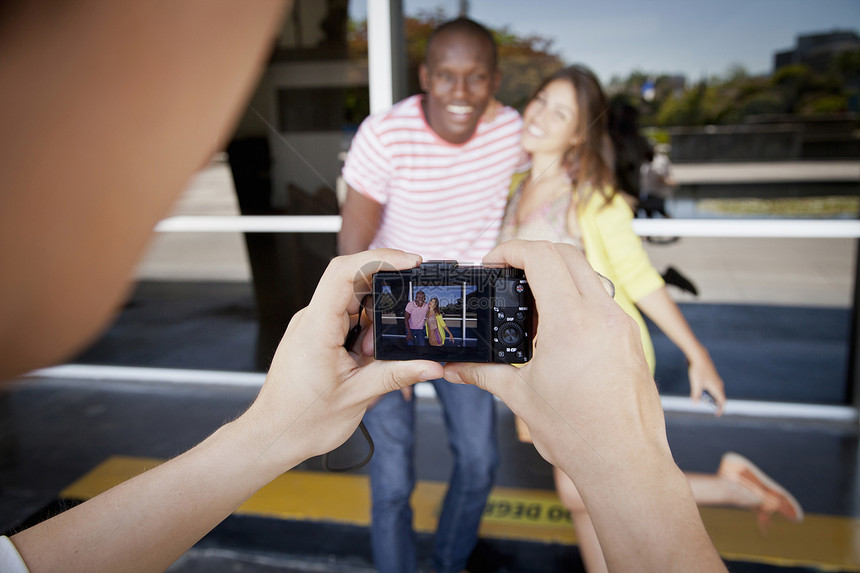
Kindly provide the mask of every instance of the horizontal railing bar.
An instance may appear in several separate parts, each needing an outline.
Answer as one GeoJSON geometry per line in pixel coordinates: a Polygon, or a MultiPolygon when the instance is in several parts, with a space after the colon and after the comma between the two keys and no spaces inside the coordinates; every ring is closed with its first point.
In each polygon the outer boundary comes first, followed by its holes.
{"type": "MultiPolygon", "coordinates": [[[[256,389],[261,387],[266,377],[264,373],[229,371],[218,371],[172,368],[134,367],[75,364],[66,364],[33,371],[23,376],[29,378],[64,380],[78,380],[84,383],[106,381],[186,385],[211,385],[241,387],[256,389]]],[[[854,423],[858,420],[857,410],[849,406],[791,403],[728,399],[724,414],[728,416],[749,416],[753,417],[799,419],[854,423]]],[[[687,397],[675,396],[662,396],[661,401],[665,412],[713,414],[713,408],[703,403],[695,404],[687,397]]],[[[437,396],[431,384],[421,384],[415,387],[416,397],[432,399],[437,396]]]]}
{"type": "Polygon", "coordinates": [[[291,216],[186,216],[169,217],[159,222],[154,229],[158,232],[230,232],[311,233],[336,233],[340,231],[342,218],[338,215],[291,216]]]}
{"type": "Polygon", "coordinates": [[[633,224],[634,231],[641,236],[656,236],[746,238],[860,238],[860,220],[797,220],[749,219],[740,220],[684,219],[634,219],[633,224]]]}
{"type": "MultiPolygon", "coordinates": [[[[633,230],[640,236],[767,238],[860,238],[860,221],[839,219],[814,220],[782,219],[633,219],[633,230]]],[[[338,233],[341,227],[341,217],[336,215],[321,216],[177,216],[164,219],[155,226],[157,232],[203,232],[338,233]]]]}
{"type": "Polygon", "coordinates": [[[263,373],[232,371],[225,371],[173,368],[79,364],[64,364],[31,371],[24,375],[25,378],[46,378],[72,380],[138,382],[177,384],[242,386],[253,388],[261,388],[267,376],[263,373]]]}
{"type": "Polygon", "coordinates": [[[804,182],[808,183],[823,182],[860,182],[860,161],[835,161],[789,161],[718,163],[675,163],[672,167],[672,175],[676,182],[683,185],[714,184],[779,183],[804,182]]]}

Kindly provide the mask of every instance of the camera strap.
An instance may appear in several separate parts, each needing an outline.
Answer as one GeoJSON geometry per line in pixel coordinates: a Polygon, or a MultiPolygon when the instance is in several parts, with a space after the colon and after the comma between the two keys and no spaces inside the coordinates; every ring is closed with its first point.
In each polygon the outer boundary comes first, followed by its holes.
{"type": "MultiPolygon", "coordinates": [[[[329,456],[331,452],[322,455],[322,464],[324,469],[331,472],[339,473],[353,471],[357,470],[365,466],[372,458],[374,451],[374,443],[362,419],[359,423],[358,428],[364,437],[368,445],[368,452],[366,456],[362,461],[355,465],[342,468],[332,467],[329,463],[329,456]]],[[[357,340],[361,332],[361,319],[362,313],[367,314],[366,307],[366,302],[370,294],[366,294],[361,300],[358,315],[357,324],[350,329],[345,340],[344,347],[347,351],[351,351],[357,340]]]]}

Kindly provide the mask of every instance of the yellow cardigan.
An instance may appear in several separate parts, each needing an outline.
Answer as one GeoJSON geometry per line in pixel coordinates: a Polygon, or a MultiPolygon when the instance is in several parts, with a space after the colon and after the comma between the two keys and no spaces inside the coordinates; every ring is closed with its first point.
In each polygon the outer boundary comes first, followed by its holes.
{"type": "MultiPolygon", "coordinates": [[[[442,344],[444,344],[446,336],[445,331],[446,324],[443,318],[441,312],[436,315],[437,328],[440,333],[441,339],[442,344]]],[[[429,328],[425,320],[425,326],[424,324],[425,332],[425,336],[429,337],[429,328]]]]}
{"type": "MultiPolygon", "coordinates": [[[[655,355],[652,342],[644,319],[634,304],[664,285],[663,279],[650,262],[639,237],[633,232],[632,225],[633,214],[629,206],[617,193],[607,205],[602,195],[594,193],[579,214],[578,220],[587,259],[594,269],[611,280],[616,288],[615,300],[639,325],[645,355],[653,374],[655,366],[655,355]]],[[[512,182],[512,190],[517,189],[525,174],[516,174],[512,182]]]]}

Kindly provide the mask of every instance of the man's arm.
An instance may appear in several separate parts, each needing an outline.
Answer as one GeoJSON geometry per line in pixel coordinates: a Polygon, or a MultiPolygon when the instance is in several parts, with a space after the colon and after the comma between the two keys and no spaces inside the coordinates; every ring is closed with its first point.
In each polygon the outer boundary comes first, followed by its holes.
{"type": "Polygon", "coordinates": [[[411,331],[411,313],[407,310],[404,314],[406,337],[407,340],[411,340],[413,337],[411,331]]]}
{"type": "Polygon", "coordinates": [[[333,260],[320,281],[310,305],[292,318],[259,395],[243,416],[216,431],[200,445],[171,460],[49,520],[15,535],[12,540],[32,572],[47,571],[161,571],[265,484],[303,460],[330,451],[344,442],[354,431],[371,401],[378,396],[419,381],[442,377],[442,366],[428,361],[357,362],[357,356],[342,347],[351,318],[360,308],[356,290],[367,291],[369,284],[354,284],[360,270],[375,265],[404,270],[420,264],[420,256],[383,249],[333,260]]]}
{"type": "Polygon", "coordinates": [[[352,254],[367,250],[374,238],[381,222],[383,208],[381,204],[365,196],[349,186],[345,202],[341,210],[342,222],[342,228],[338,235],[338,253],[342,255],[352,254]]]}

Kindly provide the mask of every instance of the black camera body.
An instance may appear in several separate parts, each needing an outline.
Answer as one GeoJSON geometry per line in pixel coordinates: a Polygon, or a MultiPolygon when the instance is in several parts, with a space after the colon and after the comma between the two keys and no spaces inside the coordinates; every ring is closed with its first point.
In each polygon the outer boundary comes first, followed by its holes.
{"type": "Polygon", "coordinates": [[[534,333],[534,300],[523,271],[519,269],[459,265],[456,261],[428,261],[413,269],[398,271],[378,271],[373,277],[375,358],[383,360],[427,359],[441,362],[524,363],[531,359],[534,333]]]}

